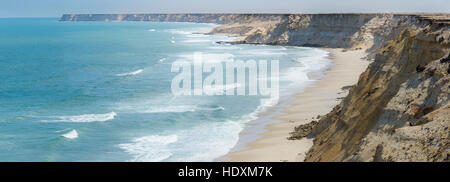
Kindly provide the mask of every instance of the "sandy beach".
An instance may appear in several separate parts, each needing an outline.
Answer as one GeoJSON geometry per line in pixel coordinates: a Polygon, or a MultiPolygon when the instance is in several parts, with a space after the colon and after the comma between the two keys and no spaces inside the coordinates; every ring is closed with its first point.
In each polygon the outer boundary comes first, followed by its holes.
{"type": "Polygon", "coordinates": [[[224,156],[228,161],[269,162],[292,162],[303,161],[306,153],[313,144],[313,139],[304,138],[300,140],[288,140],[289,133],[293,131],[295,126],[301,125],[316,120],[317,116],[326,114],[336,105],[340,102],[339,98],[345,97],[349,91],[341,88],[356,84],[359,76],[366,68],[370,62],[364,58],[366,55],[365,50],[358,50],[344,51],[344,49],[323,49],[330,52],[330,59],[334,62],[330,69],[326,71],[326,77],[318,81],[313,85],[304,89],[305,90],[294,95],[295,99],[289,103],[287,108],[280,114],[272,118],[275,122],[264,127],[266,131],[260,134],[262,137],[247,144],[245,149],[230,153],[224,156]]]}

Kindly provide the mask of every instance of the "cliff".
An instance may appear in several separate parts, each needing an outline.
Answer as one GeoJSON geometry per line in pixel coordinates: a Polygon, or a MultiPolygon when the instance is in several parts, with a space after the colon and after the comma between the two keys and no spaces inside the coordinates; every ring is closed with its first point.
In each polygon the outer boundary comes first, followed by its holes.
{"type": "Polygon", "coordinates": [[[245,35],[237,43],[258,44],[289,45],[356,49],[365,49],[369,54],[368,59],[374,60],[367,69],[360,77],[358,83],[352,87],[348,96],[328,114],[320,119],[309,137],[315,137],[313,146],[306,156],[306,161],[449,161],[450,111],[449,99],[450,93],[449,89],[450,69],[449,60],[450,44],[449,15],[376,14],[326,14],[304,15],[294,14],[281,17],[278,23],[266,25],[256,22],[244,24],[228,24],[215,28],[212,33],[226,32],[235,35],[245,35]],[[238,30],[239,26],[249,27],[242,31],[238,30]]]}
{"type": "Polygon", "coordinates": [[[450,48],[449,27],[447,23],[422,22],[407,28],[397,37],[376,50],[374,61],[360,77],[358,82],[351,90],[348,96],[328,114],[320,120],[318,125],[313,129],[312,136],[315,136],[314,145],[308,153],[305,161],[449,161],[450,111],[449,99],[450,93],[450,77],[449,56],[450,48]]]}
{"type": "Polygon", "coordinates": [[[213,23],[222,24],[211,31],[210,34],[226,34],[239,37],[235,43],[288,45],[356,49],[365,49],[369,55],[368,59],[373,61],[359,79],[358,83],[351,88],[349,94],[329,113],[320,119],[309,137],[314,137],[314,145],[306,156],[306,161],[449,161],[450,123],[449,87],[450,61],[449,55],[450,49],[450,14],[280,14],[129,14],[127,15],[63,15],[61,21],[163,21],[213,23]]]}

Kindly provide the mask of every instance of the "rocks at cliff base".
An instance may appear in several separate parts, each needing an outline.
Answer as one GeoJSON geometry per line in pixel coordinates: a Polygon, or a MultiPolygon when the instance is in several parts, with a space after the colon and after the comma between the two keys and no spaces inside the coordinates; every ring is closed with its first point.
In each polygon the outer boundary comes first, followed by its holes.
{"type": "Polygon", "coordinates": [[[352,85],[347,85],[349,86],[345,86],[340,89],[343,90],[346,91],[344,90],[349,90],[354,86],[352,85]]]}
{"type": "Polygon", "coordinates": [[[450,61],[450,53],[447,53],[447,55],[440,59],[440,63],[446,63],[450,61]]]}
{"type": "MultiPolygon", "coordinates": [[[[447,55],[440,59],[440,63],[443,64],[449,63],[450,61],[450,53],[447,53],[447,55]]],[[[447,69],[447,74],[450,74],[450,64],[448,64],[447,69]]]]}
{"type": "MultiPolygon", "coordinates": [[[[290,133],[292,135],[287,139],[292,140],[299,140],[311,134],[312,130],[317,124],[318,122],[314,120],[306,124],[295,127],[294,131],[290,133]]],[[[318,117],[319,119],[319,116],[318,117]]]]}
{"type": "Polygon", "coordinates": [[[416,71],[419,72],[419,73],[424,71],[425,69],[425,67],[420,65],[420,64],[416,67],[416,71]]]}
{"type": "Polygon", "coordinates": [[[450,61],[449,63],[448,58],[449,60],[448,54],[440,59],[433,61],[424,67],[424,72],[426,76],[431,77],[436,76],[440,78],[444,77],[449,74],[450,61]]]}

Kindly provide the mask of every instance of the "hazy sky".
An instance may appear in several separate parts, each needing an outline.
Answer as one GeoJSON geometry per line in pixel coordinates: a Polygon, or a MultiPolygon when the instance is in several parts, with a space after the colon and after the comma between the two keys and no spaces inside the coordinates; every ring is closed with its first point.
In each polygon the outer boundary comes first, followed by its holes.
{"type": "Polygon", "coordinates": [[[0,17],[58,17],[65,13],[326,13],[349,12],[441,12],[450,13],[450,4],[448,0],[345,0],[0,0],[0,17]]]}

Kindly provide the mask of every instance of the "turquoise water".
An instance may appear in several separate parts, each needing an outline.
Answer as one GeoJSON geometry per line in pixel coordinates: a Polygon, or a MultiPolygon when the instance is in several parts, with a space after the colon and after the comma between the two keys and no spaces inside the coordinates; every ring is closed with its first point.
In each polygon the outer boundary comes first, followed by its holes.
{"type": "Polygon", "coordinates": [[[139,22],[61,22],[51,19],[0,19],[0,161],[211,161],[227,153],[238,141],[239,132],[243,130],[247,122],[253,120],[270,105],[261,104],[261,96],[174,96],[171,92],[171,81],[177,73],[171,73],[171,63],[181,58],[186,59],[196,51],[214,59],[280,60],[280,91],[282,96],[286,96],[314,81],[307,77],[307,73],[325,68],[329,63],[326,52],[310,48],[269,46],[216,44],[219,40],[233,40],[228,37],[196,34],[196,32],[208,30],[217,25],[210,24],[139,22]]]}

